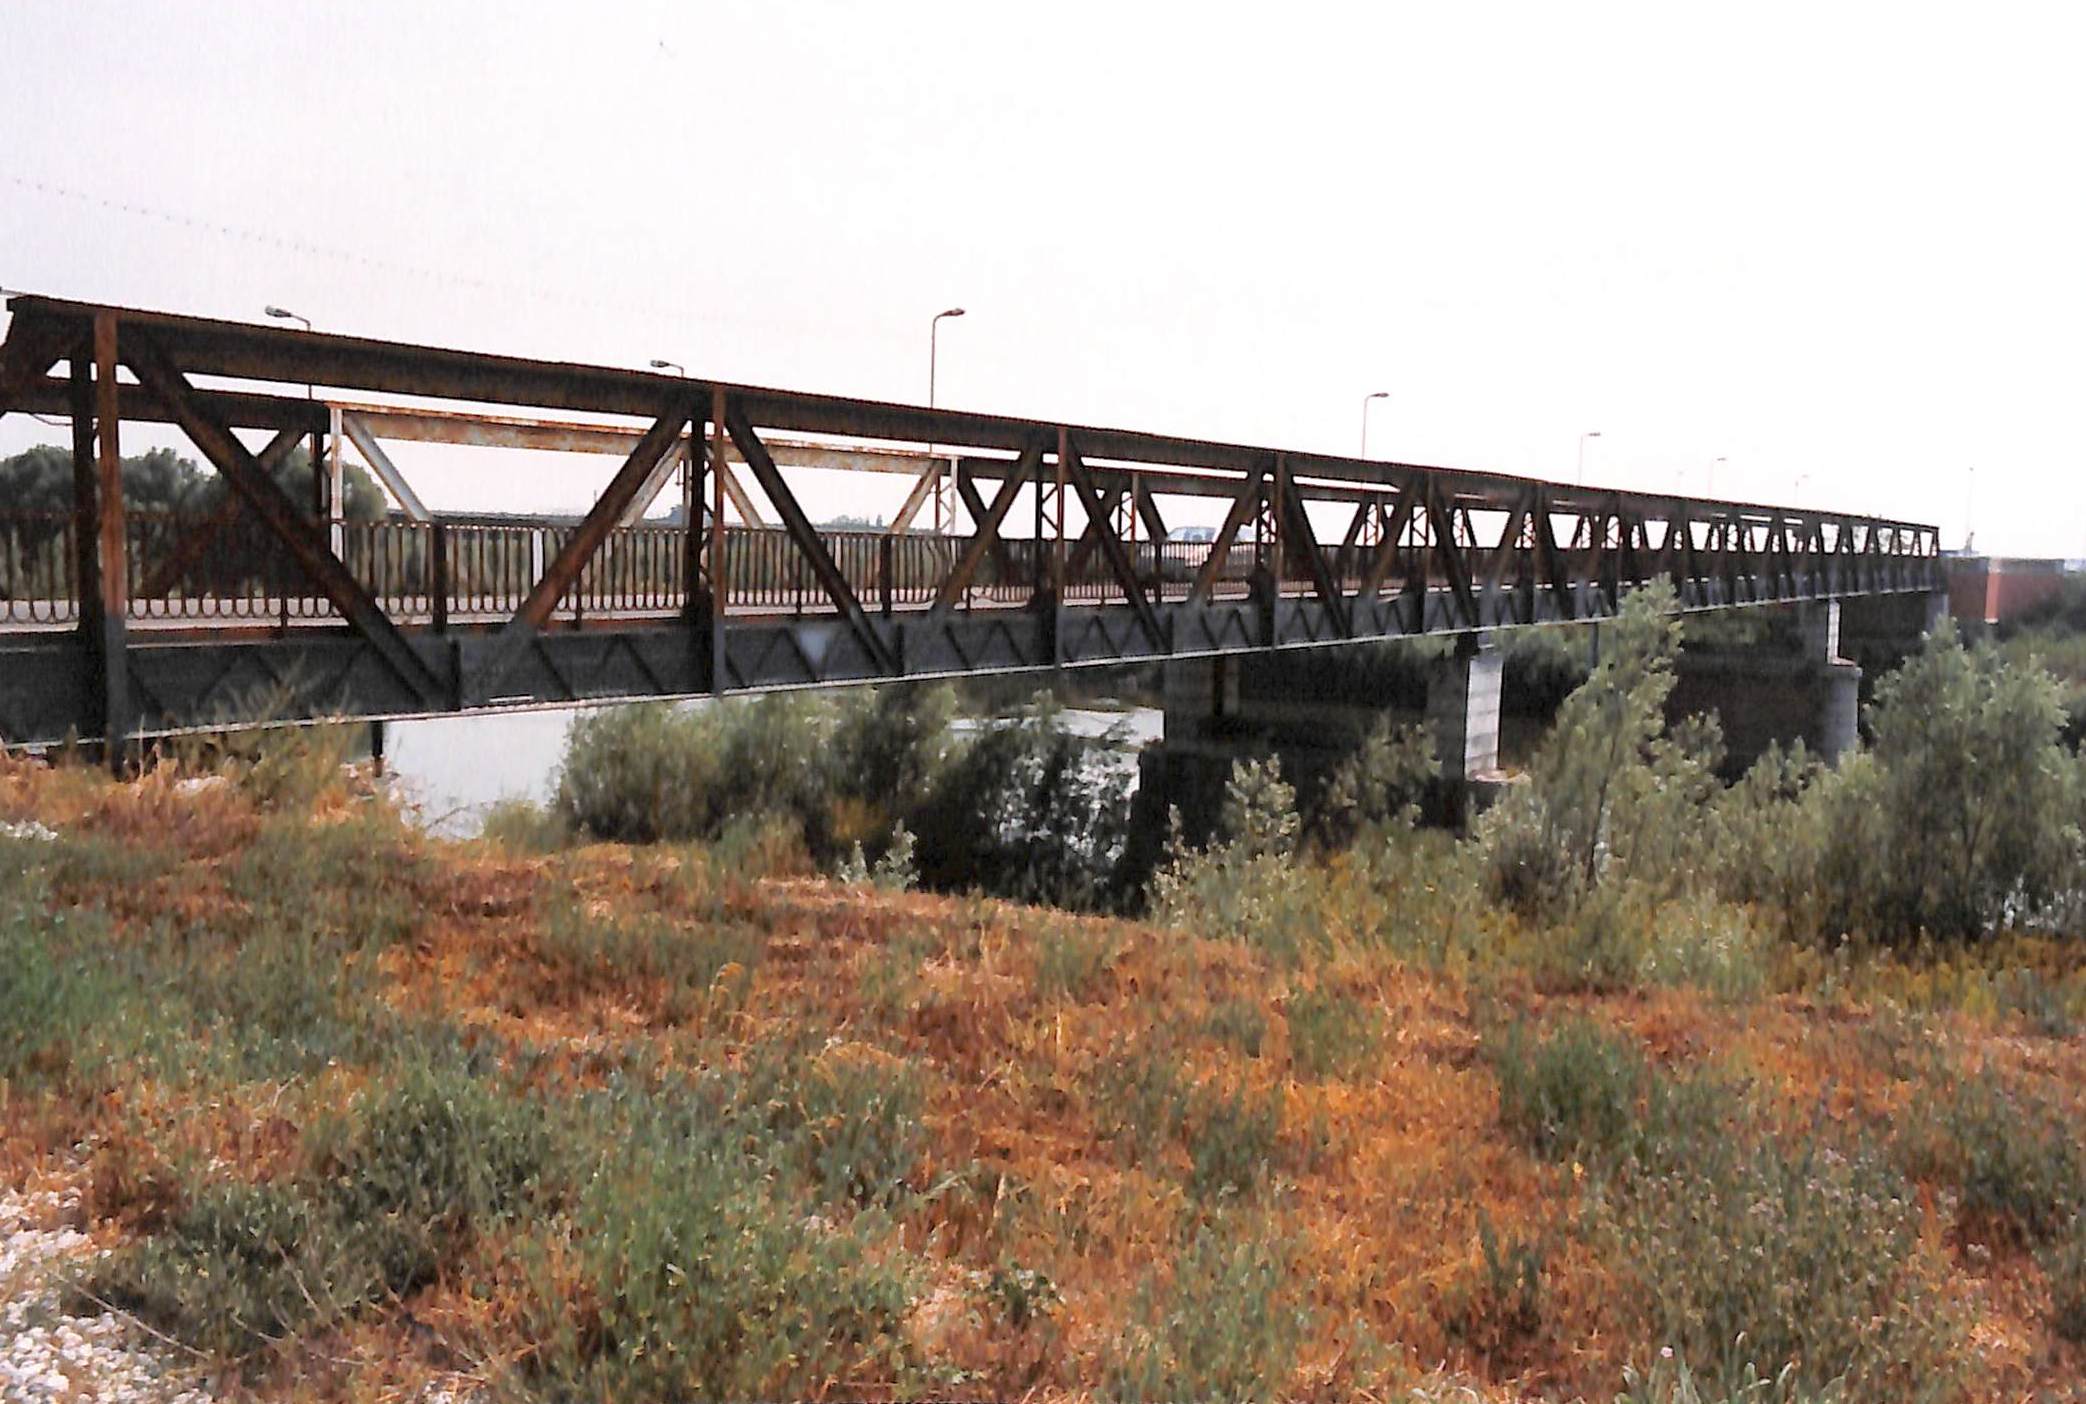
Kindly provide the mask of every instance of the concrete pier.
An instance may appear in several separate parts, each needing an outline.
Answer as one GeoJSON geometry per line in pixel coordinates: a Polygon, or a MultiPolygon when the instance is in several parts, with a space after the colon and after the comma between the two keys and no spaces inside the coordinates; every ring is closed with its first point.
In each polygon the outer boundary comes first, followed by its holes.
{"type": "Polygon", "coordinates": [[[1499,768],[1502,655],[1486,634],[1458,635],[1449,653],[1417,671],[1424,681],[1413,687],[1414,668],[1387,668],[1358,650],[1332,650],[1183,660],[1165,665],[1165,741],[1146,751],[1140,787],[1179,810],[1189,838],[1201,839],[1213,825],[1234,762],[1272,753],[1306,802],[1384,714],[1426,725],[1435,739],[1442,775],[1434,806],[1437,818],[1458,823],[1469,814],[1471,786],[1491,780],[1499,768]]]}
{"type": "Polygon", "coordinates": [[[1861,665],[1841,655],[1842,609],[1839,601],[1817,601],[1794,607],[1793,614],[1775,620],[1765,639],[1749,646],[1684,648],[1676,667],[1677,681],[1666,708],[1670,723],[1695,714],[1715,715],[1722,727],[1727,750],[1723,770],[1728,779],[1746,771],[1773,743],[1785,747],[1800,739],[1809,753],[1831,765],[1858,747],[1861,665]]]}

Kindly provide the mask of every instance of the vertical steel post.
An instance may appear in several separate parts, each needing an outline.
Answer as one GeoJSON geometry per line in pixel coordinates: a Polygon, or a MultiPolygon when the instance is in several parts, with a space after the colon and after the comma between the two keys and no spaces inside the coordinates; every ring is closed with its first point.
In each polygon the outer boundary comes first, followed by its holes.
{"type": "Polygon", "coordinates": [[[446,632],[449,622],[450,594],[450,575],[447,524],[438,518],[430,522],[428,571],[432,628],[437,633],[446,632]]]}
{"type": "Polygon", "coordinates": [[[1068,473],[1069,443],[1068,429],[1060,425],[1057,432],[1057,451],[1055,465],[1055,484],[1053,493],[1052,524],[1053,537],[1051,578],[1054,592],[1061,608],[1066,583],[1065,494],[1068,473]]]}
{"type": "Polygon", "coordinates": [[[726,555],[724,474],[726,461],[726,397],[722,389],[713,388],[711,410],[711,507],[706,538],[706,550],[709,597],[706,644],[713,692],[721,695],[726,689],[725,621],[729,598],[726,555]]]}
{"type": "Polygon", "coordinates": [[[121,770],[127,761],[128,739],[134,723],[127,672],[127,551],[120,448],[120,409],[117,384],[117,321],[114,313],[98,312],[93,325],[96,410],[99,585],[99,643],[104,756],[112,770],[121,770]]]}
{"type": "Polygon", "coordinates": [[[99,677],[99,653],[102,633],[98,481],[93,360],[85,343],[70,356],[69,390],[73,437],[74,504],[73,539],[74,555],[74,591],[79,638],[95,660],[93,672],[99,677]]]}
{"type": "Polygon", "coordinates": [[[328,512],[328,537],[335,554],[345,559],[345,537],[344,472],[341,455],[342,427],[342,412],[338,406],[329,406],[329,425],[327,441],[325,500],[328,512]]]}

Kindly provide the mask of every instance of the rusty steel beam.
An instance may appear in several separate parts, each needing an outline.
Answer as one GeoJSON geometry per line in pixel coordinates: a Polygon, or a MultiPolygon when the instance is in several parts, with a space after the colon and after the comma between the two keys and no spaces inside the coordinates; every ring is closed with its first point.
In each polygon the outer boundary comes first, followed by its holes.
{"type": "Polygon", "coordinates": [[[1373,601],[1377,596],[1392,567],[1396,564],[1402,549],[1402,539],[1417,507],[1419,491],[1417,483],[1408,480],[1402,487],[1378,545],[1364,572],[1358,592],[1360,598],[1373,601]]]}
{"type": "MultiPolygon", "coordinates": [[[[497,404],[647,417],[673,386],[709,389],[678,377],[612,368],[493,355],[24,296],[9,301],[16,320],[9,336],[36,336],[45,324],[83,333],[97,310],[111,310],[155,337],[190,373],[497,404]]],[[[1017,452],[1039,432],[1055,432],[1057,424],[756,387],[721,385],[750,418],[775,435],[808,434],[1017,452]]],[[[1431,476],[1444,500],[1506,511],[1531,480],[1518,476],[1313,454],[1290,455],[1293,478],[1394,485],[1416,472],[1431,476]]],[[[1066,426],[1079,438],[1084,456],[1097,470],[1109,462],[1249,473],[1272,449],[1096,427],[1066,426]]],[[[1680,497],[1550,484],[1552,503],[1560,511],[1594,510],[1616,502],[1631,513],[1664,517],[1680,497]]],[[[1735,510],[1772,515],[1833,517],[1847,514],[1799,513],[1757,504],[1724,504],[1735,510]]],[[[1886,524],[1927,534],[1933,528],[1907,522],[1886,524]]]]}
{"type": "Polygon", "coordinates": [[[430,521],[432,515],[378,441],[378,437],[358,412],[341,409],[339,413],[340,430],[354,445],[392,494],[408,517],[416,521],[430,521]]]}
{"type": "MultiPolygon", "coordinates": [[[[1353,632],[1349,603],[1329,570],[1302,500],[1294,492],[1278,491],[1276,495],[1279,506],[1288,518],[1278,523],[1283,537],[1301,551],[1307,566],[1313,590],[1329,613],[1341,635],[1350,637],[1353,632]]],[[[1279,455],[1276,466],[1278,485],[1286,474],[1286,462],[1279,455]]]]}
{"type": "Polygon", "coordinates": [[[886,530],[887,535],[899,535],[907,531],[916,515],[937,490],[945,463],[938,457],[919,471],[917,479],[886,530]]]}
{"type": "Polygon", "coordinates": [[[32,325],[17,332],[12,332],[5,343],[0,343],[0,416],[16,408],[54,414],[63,413],[69,404],[69,389],[62,381],[56,382],[61,398],[56,404],[48,400],[36,405],[24,403],[33,390],[44,383],[54,363],[73,349],[77,360],[81,339],[76,331],[69,334],[63,327],[32,325]]]}
{"type": "MultiPolygon", "coordinates": [[[[186,377],[148,335],[125,327],[123,361],[169,407],[181,429],[226,478],[256,516],[289,551],[305,573],[404,684],[431,706],[440,704],[442,685],[371,595],[313,531],[295,506],[229,429],[212,419],[191,397],[186,377]]],[[[110,553],[103,551],[106,573],[110,553]]]]}
{"type": "Polygon", "coordinates": [[[871,623],[853,591],[765,449],[743,407],[725,397],[724,426],[782,520],[783,525],[833,603],[869,657],[887,676],[899,673],[897,660],[871,623]]]}
{"type": "MultiPolygon", "coordinates": [[[[1097,535],[1102,551],[1133,609],[1139,623],[1155,648],[1165,651],[1165,634],[1153,606],[1136,574],[1134,566],[1118,533],[1111,529],[1104,529],[1097,535]]],[[[1059,466],[1066,480],[1078,497],[1090,521],[1107,522],[1109,509],[1103,506],[1099,493],[1083,464],[1075,438],[1061,429],[1059,466]]],[[[1064,576],[1059,574],[1060,594],[1064,576]]]]}
{"type": "MultiPolygon", "coordinates": [[[[973,512],[976,519],[972,536],[950,574],[943,581],[930,605],[930,612],[945,613],[963,597],[983,560],[1000,547],[1000,528],[1011,508],[1028,473],[1034,472],[1043,451],[1039,442],[1016,464],[1016,470],[1003,480],[989,507],[982,510],[973,504],[973,512]]],[[[959,487],[975,505],[975,488],[959,477],[959,487]]]]}
{"type": "Polygon", "coordinates": [[[1207,601],[1227,561],[1235,538],[1249,520],[1259,512],[1264,480],[1264,464],[1255,464],[1239,488],[1187,596],[1189,605],[1198,605],[1207,601]]]}
{"type": "Polygon", "coordinates": [[[666,406],[605,489],[532,586],[502,632],[502,652],[510,651],[544,627],[554,609],[607,537],[663,456],[672,448],[696,409],[684,394],[679,403],[666,406]]]}

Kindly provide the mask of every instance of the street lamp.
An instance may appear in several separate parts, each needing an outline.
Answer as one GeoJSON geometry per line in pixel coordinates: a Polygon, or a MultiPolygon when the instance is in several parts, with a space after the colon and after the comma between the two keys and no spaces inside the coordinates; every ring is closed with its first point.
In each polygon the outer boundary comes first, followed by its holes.
{"type": "Polygon", "coordinates": [[[931,319],[930,330],[930,366],[928,407],[933,408],[935,404],[939,322],[945,318],[959,318],[967,314],[963,307],[954,307],[940,312],[931,319]]]}
{"type": "Polygon", "coordinates": [[[1360,445],[1360,457],[1367,459],[1367,442],[1369,422],[1369,410],[1372,402],[1389,398],[1389,392],[1380,392],[1367,393],[1363,398],[1360,445]]]}
{"type": "Polygon", "coordinates": [[[685,377],[687,372],[684,366],[669,360],[654,358],[649,361],[650,367],[657,370],[672,370],[685,377]]]}
{"type": "MultiPolygon", "coordinates": [[[[336,520],[331,534],[336,554],[344,544],[338,520],[342,513],[342,504],[339,500],[343,490],[339,481],[330,481],[314,457],[312,465],[317,514],[322,517],[327,516],[328,506],[327,499],[331,498],[331,511],[336,520]]],[[[269,303],[263,309],[268,318],[300,322],[307,334],[313,330],[311,320],[283,307],[269,303]]],[[[315,399],[313,384],[308,381],[306,385],[308,405],[315,399]]],[[[338,440],[331,447],[332,463],[338,465],[338,440]]],[[[317,431],[314,426],[314,449],[318,446],[317,431]]],[[[283,608],[286,621],[288,604],[286,597],[283,608]]]]}
{"type": "Polygon", "coordinates": [[[1579,437],[1578,452],[1578,461],[1576,482],[1583,487],[1584,479],[1584,461],[1587,441],[1593,438],[1601,437],[1601,431],[1586,431],[1579,437]]]}
{"type": "Polygon", "coordinates": [[[1714,459],[1709,468],[1705,494],[1709,496],[1714,496],[1716,474],[1718,467],[1726,464],[1729,460],[1723,456],[1719,456],[1714,459]]]}
{"type": "MultiPolygon", "coordinates": [[[[302,325],[307,334],[313,330],[310,320],[290,310],[277,305],[270,304],[264,307],[264,315],[274,319],[298,321],[302,325]]],[[[310,402],[314,397],[312,384],[307,382],[307,398],[310,402]]]]}

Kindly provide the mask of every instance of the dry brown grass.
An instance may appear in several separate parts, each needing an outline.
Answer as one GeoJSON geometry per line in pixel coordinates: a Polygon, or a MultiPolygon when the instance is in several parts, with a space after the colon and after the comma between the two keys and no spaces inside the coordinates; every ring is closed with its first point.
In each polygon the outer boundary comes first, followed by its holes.
{"type": "MultiPolygon", "coordinates": [[[[381,998],[399,1012],[440,1017],[540,1086],[598,1084],[640,1047],[654,1068],[689,1070],[735,1062],[808,1028],[840,1049],[910,1065],[924,1079],[927,1152],[917,1183],[943,1187],[899,1212],[891,1246],[928,1267],[908,1329],[923,1354],[968,1373],[967,1393],[1076,1397],[1096,1387],[1141,1283],[1167,1280],[1193,1200],[1178,1137],[1139,1157],[1110,1137],[1109,1069],[1139,1050],[1166,1049],[1185,1082],[1278,1097],[1282,1110],[1275,1177],[1233,1213],[1288,1254],[1290,1290],[1314,1317],[1285,1389],[1301,1397],[1401,1398],[1400,1389],[1463,1381],[1491,1396],[1613,1394],[1623,1365],[1657,1350],[1626,1315],[1612,1254],[1582,1231],[1585,1167],[1541,1161],[1504,1133],[1470,982],[1363,952],[1286,966],[1233,941],[984,901],[877,892],[802,878],[763,880],[705,870],[700,853],[598,847],[526,859],[475,846],[410,840],[421,857],[413,933],[376,956],[381,998]],[[759,963],[692,1010],[655,981],[576,978],[544,956],[542,924],[559,901],[602,919],[652,912],[690,932],[740,922],[759,932],[759,963]],[[1358,1001],[1376,1037],[1337,1076],[1299,1077],[1284,1011],[1307,980],[1358,1001]],[[1532,1332],[1472,1319],[1483,1223],[1503,1240],[1547,1244],[1542,1317],[1532,1332]],[[1045,1272],[1063,1298],[1043,1329],[1013,1332],[980,1309],[979,1278],[1002,1261],[1045,1272]],[[1038,978],[1048,945],[1090,941],[1111,953],[1079,988],[1053,995],[1038,978]],[[1213,1010],[1239,999],[1262,1007],[1268,1034],[1255,1057],[1208,1031],[1213,1010]]],[[[2024,1035],[2007,1020],[1937,1012],[1909,1036],[1873,1007],[1794,994],[1731,1005],[1682,988],[1566,998],[1509,978],[1482,992],[1539,1022],[1569,1009],[1631,1034],[1661,1066],[1725,1068],[1750,1081],[1771,1118],[1795,1131],[1816,1119],[1888,1130],[1923,1096],[1904,1059],[1999,1067],[2078,1116],[2086,1112],[2086,1041],[2024,1035]]],[[[219,1162],[256,1181],[293,1172],[308,1128],[349,1105],[377,1070],[343,1064],[295,1079],[217,1081],[205,1096],[136,1073],[87,1091],[14,1092],[0,1102],[0,1163],[15,1183],[64,1171],[86,1182],[91,1216],[111,1240],[153,1230],[177,1192],[179,1166],[219,1162]]],[[[181,785],[171,772],[119,787],[82,772],[0,762],[0,814],[165,855],[166,871],[123,891],[60,893],[108,911],[118,940],[156,920],[191,927],[234,916],[243,905],[227,874],[265,819],[231,784],[181,785]]],[[[519,1243],[495,1235],[402,1304],[367,1314],[253,1376],[260,1393],[391,1399],[432,1376],[483,1376],[527,1359],[519,1243]]],[[[1949,1271],[1935,1290],[1967,1307],[1972,1375],[1986,1397],[2024,1398],[2077,1380],[2081,1357],[2044,1328],[2047,1294],[2032,1255],[1960,1239],[1939,1186],[1921,1187],[1927,1234],[1949,1271]]],[[[313,823],[333,822],[368,805],[344,791],[321,802],[313,823]]]]}

